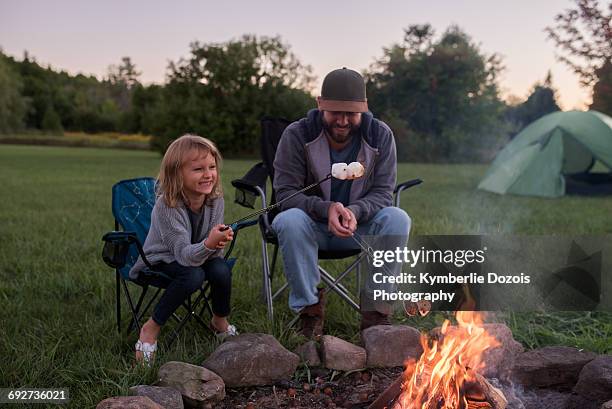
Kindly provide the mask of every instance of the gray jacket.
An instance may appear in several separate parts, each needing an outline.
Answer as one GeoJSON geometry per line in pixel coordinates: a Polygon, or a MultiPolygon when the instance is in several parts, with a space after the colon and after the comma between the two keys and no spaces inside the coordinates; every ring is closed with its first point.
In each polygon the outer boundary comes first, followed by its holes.
{"type": "MultiPolygon", "coordinates": [[[[352,182],[348,207],[355,215],[359,223],[367,222],[381,209],[392,205],[392,197],[396,182],[397,164],[395,141],[391,129],[384,123],[376,119],[369,112],[363,114],[360,129],[361,147],[356,160],[365,166],[365,176],[352,182]]],[[[326,177],[331,171],[329,144],[321,123],[320,111],[314,109],[309,112],[307,117],[289,125],[282,134],[276,153],[274,164],[274,177],[273,186],[276,193],[276,200],[280,201],[301,189],[326,177]]],[[[312,218],[319,221],[327,220],[328,209],[331,204],[331,180],[327,180],[317,187],[296,196],[281,205],[281,210],[292,208],[300,208],[312,218]]]]}
{"type": "MultiPolygon", "coordinates": [[[[181,201],[175,208],[168,207],[162,197],[158,197],[152,211],[151,218],[151,225],[143,247],[144,252],[149,262],[154,265],[161,262],[170,263],[175,261],[184,266],[200,266],[210,258],[222,255],[222,250],[216,249],[209,249],[203,244],[214,224],[223,224],[224,201],[222,197],[214,199],[204,205],[204,218],[202,231],[195,244],[191,244],[192,228],[187,209],[181,201]]],[[[129,272],[131,278],[136,279],[139,273],[146,265],[139,256],[136,262],[129,272]]]]}

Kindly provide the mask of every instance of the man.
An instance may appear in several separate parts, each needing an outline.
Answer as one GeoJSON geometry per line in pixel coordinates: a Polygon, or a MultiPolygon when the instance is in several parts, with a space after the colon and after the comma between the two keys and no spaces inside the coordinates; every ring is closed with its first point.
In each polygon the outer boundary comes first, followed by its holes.
{"type": "MultiPolygon", "coordinates": [[[[402,209],[391,207],[393,191],[396,183],[396,149],[392,132],[386,124],[374,118],[368,110],[364,80],[360,74],[347,68],[331,71],[323,81],[321,95],[317,100],[318,108],[308,112],[307,117],[291,124],[284,131],[278,146],[274,163],[274,187],[278,202],[310,184],[320,180],[330,173],[332,163],[359,161],[365,168],[364,176],[354,180],[331,179],[304,193],[299,194],[283,203],[280,213],[273,220],[272,227],[277,234],[284,262],[284,269],[290,287],[289,304],[291,309],[300,313],[300,331],[307,337],[319,337],[323,332],[324,304],[323,292],[316,290],[321,278],[318,269],[318,250],[339,250],[359,248],[352,236],[355,231],[362,235],[386,235],[400,238],[405,246],[410,227],[410,218],[402,209]]],[[[361,294],[361,330],[373,325],[390,324],[388,317],[391,312],[389,306],[370,302],[364,307],[364,295],[361,294]]]]}

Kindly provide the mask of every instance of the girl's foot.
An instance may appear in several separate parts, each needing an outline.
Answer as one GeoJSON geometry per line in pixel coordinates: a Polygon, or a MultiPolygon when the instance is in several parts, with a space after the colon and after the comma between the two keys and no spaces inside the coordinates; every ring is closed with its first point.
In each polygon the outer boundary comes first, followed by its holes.
{"type": "Polygon", "coordinates": [[[213,315],[210,325],[212,331],[214,332],[217,339],[222,340],[228,337],[239,335],[235,326],[228,323],[226,317],[221,317],[213,315]]]}
{"type": "Polygon", "coordinates": [[[146,365],[150,365],[154,358],[154,354],[157,349],[157,340],[161,327],[156,322],[151,319],[149,319],[142,327],[140,332],[139,339],[135,346],[135,356],[136,362],[145,364],[146,365]]]}

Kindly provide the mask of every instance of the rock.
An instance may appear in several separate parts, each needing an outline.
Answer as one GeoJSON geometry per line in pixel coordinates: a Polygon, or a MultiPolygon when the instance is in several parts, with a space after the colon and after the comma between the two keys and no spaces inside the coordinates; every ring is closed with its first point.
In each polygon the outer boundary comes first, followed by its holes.
{"type": "MultiPolygon", "coordinates": [[[[524,351],[523,346],[513,338],[511,330],[505,324],[495,323],[482,324],[486,332],[498,340],[500,345],[496,347],[490,348],[484,351],[482,361],[484,364],[484,369],[478,372],[486,378],[496,378],[502,380],[506,380],[510,379],[515,360],[518,355],[524,351]]],[[[440,327],[434,329],[429,333],[433,336],[440,336],[440,327]]],[[[453,332],[457,327],[449,325],[447,335],[453,332]]]]}
{"type": "Polygon", "coordinates": [[[366,366],[366,350],[334,336],[326,335],[321,337],[321,355],[323,364],[326,368],[335,370],[348,371],[365,368],[366,366]]]}
{"type": "Polygon", "coordinates": [[[562,409],[600,409],[601,402],[597,402],[597,401],[590,398],[585,397],[575,393],[570,393],[566,406],[562,409]]]}
{"type": "Polygon", "coordinates": [[[574,388],[575,392],[585,397],[602,403],[612,399],[612,355],[602,355],[597,357],[585,365],[580,372],[578,381],[574,388]]]}
{"type": "Polygon", "coordinates": [[[132,395],[149,397],[150,399],[166,409],[183,409],[184,407],[181,393],[175,389],[168,387],[164,387],[144,385],[140,385],[129,388],[129,394],[132,395]]]}
{"type": "Polygon", "coordinates": [[[501,345],[486,350],[483,355],[484,369],[480,372],[484,377],[491,378],[496,378],[505,380],[510,378],[515,361],[518,355],[524,351],[524,347],[513,338],[512,332],[509,327],[504,324],[498,323],[484,324],[485,330],[499,341],[501,345]]]}
{"type": "Polygon", "coordinates": [[[595,354],[588,352],[583,352],[575,348],[562,346],[550,346],[525,352],[517,357],[513,370],[513,375],[515,380],[523,385],[543,388],[550,387],[561,390],[570,390],[576,384],[580,372],[584,366],[586,364],[595,358],[595,354]]]}
{"type": "Polygon", "coordinates": [[[606,402],[603,404],[602,404],[600,409],[612,409],[612,400],[611,400],[607,402],[606,402]]]}
{"type": "Polygon", "coordinates": [[[402,325],[381,325],[377,326],[373,326],[362,331],[361,335],[367,355],[367,367],[393,367],[402,366],[407,359],[411,359],[418,360],[423,351],[420,341],[420,332],[414,328],[402,325]]]}
{"type": "Polygon", "coordinates": [[[224,399],[225,395],[225,386],[223,380],[215,373],[203,367],[181,362],[172,361],[164,364],[160,369],[158,374],[159,380],[156,386],[165,386],[173,388],[181,393],[185,406],[196,408],[204,408],[207,404],[218,402],[224,399]]]}
{"type": "Polygon", "coordinates": [[[242,334],[228,340],[219,346],[202,365],[220,375],[228,387],[257,386],[270,385],[282,380],[287,380],[292,377],[300,361],[299,356],[285,349],[273,336],[266,334],[242,334]]]}
{"type": "Polygon", "coordinates": [[[301,361],[309,367],[316,367],[321,365],[321,362],[318,351],[317,344],[315,341],[309,341],[299,346],[298,346],[294,352],[301,358],[301,361]]]}
{"type": "Polygon", "coordinates": [[[153,401],[149,398],[145,396],[123,396],[121,397],[114,397],[108,398],[100,402],[96,407],[96,409],[164,409],[163,407],[153,401]]]}
{"type": "Polygon", "coordinates": [[[524,388],[521,384],[515,383],[500,383],[493,380],[494,386],[499,387],[508,401],[507,409],[599,409],[597,403],[574,393],[568,391],[564,392],[550,389],[532,388],[524,388]]]}

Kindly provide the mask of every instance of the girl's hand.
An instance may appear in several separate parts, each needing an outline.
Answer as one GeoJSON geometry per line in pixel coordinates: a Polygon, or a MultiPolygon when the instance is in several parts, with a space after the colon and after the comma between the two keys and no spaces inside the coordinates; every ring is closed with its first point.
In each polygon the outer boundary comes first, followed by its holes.
{"type": "Polygon", "coordinates": [[[234,233],[231,227],[223,225],[219,225],[221,229],[222,228],[226,228],[227,229],[221,232],[225,234],[225,235],[223,239],[217,244],[216,249],[220,249],[224,248],[227,243],[233,240],[234,233]]]}
{"type": "Polygon", "coordinates": [[[218,224],[213,227],[204,243],[205,246],[210,249],[222,249],[227,243],[233,239],[233,231],[230,227],[222,231],[226,226],[222,224],[218,224]]]}

